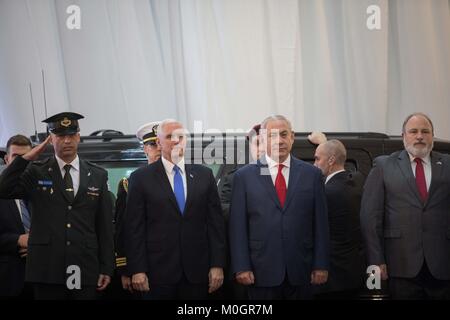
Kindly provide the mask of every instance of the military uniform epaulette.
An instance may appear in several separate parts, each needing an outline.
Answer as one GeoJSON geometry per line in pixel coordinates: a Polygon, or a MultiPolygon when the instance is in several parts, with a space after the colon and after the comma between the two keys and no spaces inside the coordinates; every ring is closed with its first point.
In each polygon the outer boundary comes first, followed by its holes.
{"type": "Polygon", "coordinates": [[[84,161],[89,165],[98,169],[102,171],[108,171],[105,169],[101,166],[93,162],[86,160],[84,161]]]}

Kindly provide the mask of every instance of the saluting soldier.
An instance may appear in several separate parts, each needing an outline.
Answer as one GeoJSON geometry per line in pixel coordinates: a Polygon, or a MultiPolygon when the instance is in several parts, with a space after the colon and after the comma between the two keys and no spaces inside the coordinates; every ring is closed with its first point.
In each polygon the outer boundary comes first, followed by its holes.
{"type": "MultiPolygon", "coordinates": [[[[133,292],[131,282],[131,278],[126,268],[127,264],[126,255],[124,251],[125,244],[124,243],[124,232],[123,228],[124,224],[124,217],[126,206],[126,201],[128,190],[128,178],[124,178],[119,181],[116,204],[116,213],[115,217],[116,225],[116,235],[115,239],[116,243],[116,271],[121,277],[121,281],[123,289],[133,292]]],[[[136,134],[137,138],[142,142],[144,153],[145,153],[149,164],[153,163],[159,159],[161,155],[161,151],[160,147],[157,143],[157,132],[160,121],[156,122],[152,122],[145,124],[139,128],[136,134]]]]}
{"type": "Polygon", "coordinates": [[[26,281],[33,283],[36,299],[94,299],[98,297],[98,292],[104,290],[110,282],[114,267],[114,252],[112,204],[107,185],[107,172],[99,166],[79,158],[77,152],[80,139],[78,120],[85,117],[76,113],[64,112],[55,115],[43,121],[47,123],[50,134],[44,142],[22,156],[18,156],[0,176],[0,198],[27,198],[32,214],[31,229],[29,238],[26,271],[26,281]],[[49,142],[54,147],[54,156],[42,161],[36,161],[49,142]]]}

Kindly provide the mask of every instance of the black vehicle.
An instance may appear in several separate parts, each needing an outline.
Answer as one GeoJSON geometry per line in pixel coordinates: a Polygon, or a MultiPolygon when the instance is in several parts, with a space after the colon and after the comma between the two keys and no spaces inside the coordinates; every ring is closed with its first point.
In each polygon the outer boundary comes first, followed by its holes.
{"type": "MultiPolygon", "coordinates": [[[[136,168],[147,165],[147,160],[139,140],[133,135],[124,135],[119,132],[111,130],[102,130],[94,133],[90,136],[82,136],[78,151],[79,157],[93,162],[103,167],[108,171],[110,191],[116,194],[119,181],[124,177],[128,177],[136,168]]],[[[187,163],[198,163],[206,165],[212,169],[220,191],[223,183],[223,177],[238,166],[242,166],[249,163],[249,153],[248,142],[245,134],[227,135],[219,135],[201,134],[199,135],[191,135],[188,141],[185,157],[187,163]]],[[[347,150],[347,156],[346,169],[363,174],[366,178],[371,169],[373,161],[377,156],[390,154],[404,148],[402,136],[391,136],[380,133],[349,133],[327,132],[326,135],[328,139],[338,139],[344,144],[347,150]]],[[[309,142],[307,138],[309,133],[296,133],[292,152],[294,156],[313,164],[316,146],[309,142]]],[[[360,295],[360,299],[385,299],[387,295],[384,290],[377,290],[373,291],[363,290],[360,295]]],[[[433,151],[450,154],[450,141],[435,138],[433,151]]],[[[53,148],[49,145],[40,158],[45,158],[53,155],[53,148]]],[[[40,137],[41,141],[46,137],[40,137]]]]}
{"type": "MultiPolygon", "coordinates": [[[[81,158],[91,161],[103,167],[108,171],[109,177],[110,190],[115,194],[120,179],[128,176],[139,167],[147,165],[147,160],[139,140],[133,135],[125,135],[119,132],[111,130],[99,130],[88,136],[82,136],[78,151],[81,158]]],[[[236,167],[249,163],[248,143],[245,134],[226,135],[198,134],[193,134],[188,141],[186,156],[187,162],[204,164],[212,169],[219,187],[221,187],[221,178],[236,167]]],[[[403,141],[401,136],[391,136],[380,133],[327,132],[326,135],[328,139],[338,139],[347,147],[347,158],[346,169],[359,172],[367,176],[372,166],[372,162],[377,156],[390,154],[403,148],[403,141]]],[[[314,162],[314,154],[316,147],[307,140],[308,133],[296,133],[292,152],[294,156],[309,162],[314,162]]],[[[450,154],[450,140],[435,139],[433,151],[450,154]]],[[[50,145],[41,157],[46,158],[54,153],[50,145]]],[[[2,159],[5,151],[0,149],[2,159]]]]}

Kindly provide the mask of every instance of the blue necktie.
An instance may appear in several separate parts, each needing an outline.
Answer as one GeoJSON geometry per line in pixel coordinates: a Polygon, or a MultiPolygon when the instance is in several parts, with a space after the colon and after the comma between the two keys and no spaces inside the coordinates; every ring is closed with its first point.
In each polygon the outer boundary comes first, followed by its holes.
{"type": "Polygon", "coordinates": [[[173,169],[175,173],[174,180],[174,193],[179,207],[182,215],[185,207],[185,198],[183,182],[179,167],[175,165],[173,169]]]}
{"type": "Polygon", "coordinates": [[[19,200],[22,216],[22,221],[24,228],[26,232],[29,232],[30,228],[31,222],[30,214],[24,201],[23,200],[19,200]]]}

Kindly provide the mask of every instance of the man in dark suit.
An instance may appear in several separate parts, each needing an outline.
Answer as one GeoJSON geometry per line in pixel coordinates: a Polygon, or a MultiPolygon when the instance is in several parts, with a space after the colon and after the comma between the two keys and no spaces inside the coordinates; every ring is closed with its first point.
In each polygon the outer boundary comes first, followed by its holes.
{"type": "Polygon", "coordinates": [[[182,125],[174,120],[164,120],[158,128],[158,142],[161,147],[162,156],[160,160],[130,174],[125,226],[125,244],[128,270],[132,275],[132,285],[135,290],[147,292],[146,299],[205,299],[208,292],[215,292],[223,283],[223,268],[226,260],[225,241],[225,228],[216,183],[211,170],[201,165],[185,164],[184,155],[186,144],[186,135],[182,125]]]}
{"type": "MultiPolygon", "coordinates": [[[[28,290],[24,290],[25,286],[25,268],[31,217],[25,202],[21,199],[9,200],[0,199],[0,297],[15,297],[32,298],[29,294],[28,290]]],[[[22,135],[15,135],[8,140],[6,148],[7,152],[5,158],[6,165],[9,165],[15,158],[28,152],[32,149],[31,141],[26,137],[22,135]]]]}
{"type": "Polygon", "coordinates": [[[311,299],[311,284],[322,284],[326,282],[329,262],[329,234],[326,201],[321,171],[317,168],[290,155],[294,139],[294,134],[290,123],[284,116],[273,116],[264,120],[261,125],[261,136],[266,152],[255,164],[250,164],[237,171],[234,176],[229,229],[232,269],[238,282],[248,286],[249,299],[311,299]]]}
{"type": "Polygon", "coordinates": [[[414,113],[407,117],[403,124],[402,133],[405,150],[377,158],[365,184],[361,210],[361,224],[367,251],[368,264],[379,266],[381,272],[381,279],[389,279],[389,290],[393,299],[450,299],[450,157],[433,151],[434,127],[429,117],[422,113],[414,113]]]}
{"type": "Polygon", "coordinates": [[[28,201],[32,215],[31,231],[28,246],[28,253],[26,271],[26,280],[34,283],[35,299],[93,299],[97,297],[97,292],[105,289],[110,281],[114,266],[114,259],[112,213],[112,204],[107,185],[107,172],[100,167],[78,158],[77,149],[80,139],[78,121],[82,116],[75,113],[66,112],[55,115],[45,120],[51,134],[43,143],[22,156],[18,156],[5,170],[0,177],[0,197],[13,199],[22,198],[28,201]],[[42,161],[35,161],[51,140],[56,156],[42,161]]]}
{"type": "MultiPolygon", "coordinates": [[[[220,191],[220,196],[222,207],[223,214],[225,218],[226,223],[228,223],[230,206],[232,193],[232,189],[234,173],[242,167],[237,166],[236,168],[232,170],[223,178],[224,180],[222,188],[220,191]]],[[[247,138],[249,145],[249,152],[250,162],[256,162],[260,157],[263,153],[262,148],[259,137],[261,124],[256,124],[248,134],[247,138]]]]}
{"type": "Polygon", "coordinates": [[[330,140],[320,144],[315,151],[315,161],[314,165],[320,169],[325,177],[325,191],[327,199],[328,215],[330,231],[330,266],[328,282],[322,286],[318,288],[316,298],[329,299],[355,299],[362,286],[365,273],[364,266],[364,255],[362,249],[362,243],[359,216],[364,179],[362,175],[355,172],[346,171],[344,167],[347,153],[344,145],[339,140],[330,140]]]}
{"type": "MultiPolygon", "coordinates": [[[[115,223],[116,231],[115,238],[116,260],[116,273],[120,275],[122,288],[130,292],[133,292],[131,281],[131,277],[127,269],[127,262],[125,252],[124,225],[126,209],[126,201],[128,193],[128,180],[125,176],[120,182],[118,186],[115,215],[115,223]]],[[[153,163],[159,159],[161,155],[161,150],[159,144],[157,144],[157,130],[160,123],[159,121],[157,122],[152,122],[145,124],[138,129],[136,135],[138,139],[142,142],[144,153],[145,153],[149,164],[153,163]]]]}
{"type": "MultiPolygon", "coordinates": [[[[236,167],[223,177],[224,181],[220,190],[220,195],[222,210],[228,232],[230,206],[231,202],[233,179],[235,172],[243,166],[236,165],[236,167]]],[[[226,277],[223,288],[225,292],[226,297],[230,297],[237,300],[246,300],[248,297],[246,287],[236,282],[233,275],[227,267],[226,277]]],[[[249,145],[249,152],[250,162],[256,162],[263,153],[262,145],[260,139],[260,124],[256,124],[248,134],[247,138],[249,145]]]]}

